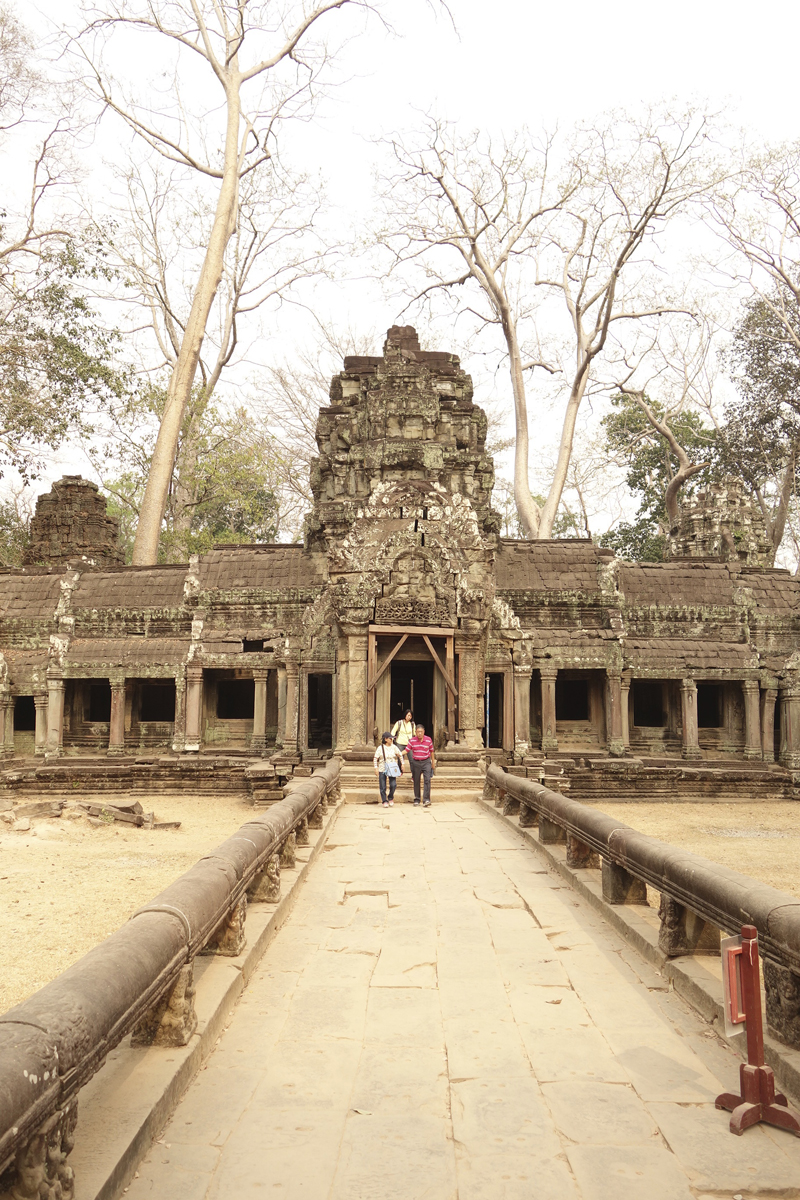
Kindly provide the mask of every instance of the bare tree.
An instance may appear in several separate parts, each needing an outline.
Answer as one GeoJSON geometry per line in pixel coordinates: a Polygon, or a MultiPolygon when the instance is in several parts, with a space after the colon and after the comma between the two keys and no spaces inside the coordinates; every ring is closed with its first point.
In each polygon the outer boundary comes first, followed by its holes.
{"type": "Polygon", "coordinates": [[[675,309],[674,299],[643,283],[644,267],[661,252],[654,243],[668,221],[708,189],[712,175],[703,162],[708,134],[706,118],[692,111],[676,117],[648,111],[640,120],[614,115],[606,127],[579,132],[563,145],[553,137],[537,144],[525,133],[498,147],[479,135],[460,140],[448,126],[434,120],[416,146],[394,139],[391,146],[400,171],[388,179],[389,217],[380,239],[393,250],[395,270],[418,265],[428,278],[422,286],[410,285],[417,301],[446,291],[464,312],[473,314],[480,326],[500,327],[510,372],[516,423],[515,496],[522,526],[528,537],[550,538],[567,477],[578,415],[596,361],[606,348],[612,329],[675,309]],[[543,506],[533,501],[528,480],[528,420],[525,374],[538,367],[559,378],[562,427],[556,463],[543,506]],[[540,350],[567,320],[561,356],[540,350]]]}
{"type": "MultiPolygon", "coordinates": [[[[156,562],[159,537],[184,416],[191,397],[211,310],[223,276],[226,251],[239,226],[242,182],[272,159],[276,124],[296,111],[300,100],[307,97],[327,58],[324,45],[313,36],[325,16],[346,7],[369,8],[365,0],[324,0],[310,5],[299,2],[277,6],[264,0],[111,0],[98,8],[77,43],[89,66],[91,88],[104,106],[121,117],[133,134],[165,159],[214,184],[215,206],[207,246],[194,282],[191,307],[182,330],[137,529],[133,558],[136,565],[156,562]],[[123,96],[105,66],[104,46],[119,29],[157,36],[157,54],[172,53],[173,94],[172,109],[158,111],[154,104],[123,96]],[[184,101],[179,85],[182,72],[190,59],[202,69],[203,87],[216,90],[225,128],[193,120],[194,105],[184,101]]],[[[201,105],[206,112],[212,106],[204,96],[201,105]]]]}

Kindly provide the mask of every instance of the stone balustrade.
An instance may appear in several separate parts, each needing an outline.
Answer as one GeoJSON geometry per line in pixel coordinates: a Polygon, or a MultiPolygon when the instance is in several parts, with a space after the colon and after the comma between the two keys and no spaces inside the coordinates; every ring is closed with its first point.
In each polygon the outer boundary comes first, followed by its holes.
{"type": "Polygon", "coordinates": [[[308,828],[320,828],[329,800],[338,801],[340,760],[332,759],[308,777],[294,780],[284,789],[284,798],[251,820],[138,911],[122,927],[50,983],[0,1017],[0,1195],[38,1174],[48,1194],[74,1195],[74,1178],[67,1159],[74,1142],[79,1091],[102,1066],[109,1052],[131,1033],[133,1045],[185,1046],[198,1026],[194,1005],[193,962],[197,954],[239,955],[245,945],[247,903],[280,899],[280,868],[293,860],[295,844],[308,843],[308,828]]]}
{"type": "Polygon", "coordinates": [[[566,843],[566,859],[568,867],[601,869],[603,899],[610,904],[646,904],[646,884],[661,893],[659,949],[668,957],[719,952],[719,931],[738,935],[743,924],[753,924],[758,930],[760,951],[764,964],[767,1023],[773,1034],[783,1043],[800,1050],[800,900],[748,876],[642,833],[600,811],[553,791],[532,780],[513,775],[492,764],[487,768],[485,795],[508,815],[519,815],[520,826],[539,825],[539,840],[544,844],[566,843]]]}

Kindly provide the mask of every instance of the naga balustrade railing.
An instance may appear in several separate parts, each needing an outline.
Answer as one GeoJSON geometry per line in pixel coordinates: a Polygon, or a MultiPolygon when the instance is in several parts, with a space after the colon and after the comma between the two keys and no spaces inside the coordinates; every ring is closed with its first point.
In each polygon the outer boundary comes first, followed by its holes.
{"type": "Polygon", "coordinates": [[[308,843],[308,827],[321,829],[329,795],[338,801],[339,759],[332,759],[309,777],[290,781],[284,789],[284,799],[250,819],[239,830],[140,909],[123,926],[50,983],[0,1017],[0,1194],[15,1184],[24,1196],[44,1194],[71,1199],[75,1181],[66,1160],[74,1142],[78,1092],[101,1067],[108,1053],[131,1033],[134,1045],[186,1046],[197,1025],[192,974],[194,956],[209,953],[235,956],[244,949],[247,900],[278,901],[280,893],[280,868],[294,865],[295,845],[308,843]]]}
{"type": "Polygon", "coordinates": [[[566,865],[575,868],[602,868],[602,898],[611,904],[646,904],[646,884],[661,893],[659,947],[667,957],[719,952],[719,930],[738,935],[743,925],[755,925],[764,968],[767,1021],[776,1038],[788,1045],[800,1049],[800,899],[698,855],[643,834],[606,814],[549,789],[534,780],[511,774],[492,764],[487,768],[485,796],[509,814],[519,813],[519,826],[539,825],[539,840],[544,844],[566,843],[566,865]]]}

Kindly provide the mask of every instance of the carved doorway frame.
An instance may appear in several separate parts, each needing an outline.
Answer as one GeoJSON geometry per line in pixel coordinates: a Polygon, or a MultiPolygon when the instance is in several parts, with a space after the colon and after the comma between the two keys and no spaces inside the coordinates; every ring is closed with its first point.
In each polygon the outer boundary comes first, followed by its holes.
{"type": "Polygon", "coordinates": [[[458,691],[455,680],[454,628],[438,627],[368,625],[368,635],[367,743],[372,739],[376,715],[376,685],[409,637],[422,637],[435,666],[444,680],[447,706],[446,722],[448,741],[455,741],[455,710],[458,691]],[[377,666],[377,637],[393,637],[398,638],[381,667],[377,666]],[[445,663],[443,664],[431,641],[432,637],[445,639],[445,663]]]}

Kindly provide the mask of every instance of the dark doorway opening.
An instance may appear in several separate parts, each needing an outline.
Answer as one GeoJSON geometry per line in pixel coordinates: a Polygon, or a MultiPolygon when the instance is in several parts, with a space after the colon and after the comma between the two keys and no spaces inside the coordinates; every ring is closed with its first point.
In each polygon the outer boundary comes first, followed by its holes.
{"type": "Polygon", "coordinates": [[[589,696],[588,681],[584,679],[568,679],[556,678],[556,721],[589,721],[589,696]]]}
{"type": "Polygon", "coordinates": [[[312,673],[308,675],[308,748],[329,749],[332,745],[332,675],[327,673],[316,674],[312,673]]]}
{"type": "Polygon", "coordinates": [[[484,724],[483,733],[484,743],[487,748],[503,748],[504,725],[503,720],[504,698],[504,673],[487,673],[485,677],[484,714],[484,724]]]}
{"type": "Polygon", "coordinates": [[[697,684],[697,715],[699,728],[719,728],[722,724],[722,690],[719,684],[697,684]]]}
{"type": "Polygon", "coordinates": [[[634,725],[638,727],[663,727],[665,723],[663,700],[663,687],[661,681],[634,680],[632,685],[633,695],[634,725]]]}
{"type": "Polygon", "coordinates": [[[110,722],[111,702],[111,690],[109,682],[98,682],[90,684],[88,697],[87,712],[84,719],[90,722],[110,722]]]}
{"type": "Polygon", "coordinates": [[[217,698],[216,717],[223,720],[252,720],[254,716],[254,681],[249,678],[239,680],[217,680],[217,698]]]}
{"type": "Polygon", "coordinates": [[[175,716],[175,682],[171,680],[163,683],[144,684],[141,689],[140,710],[140,722],[174,722],[175,716]]]}
{"type": "Polygon", "coordinates": [[[33,696],[19,696],[15,698],[14,709],[14,732],[30,732],[35,731],[35,704],[33,696]]]}
{"type": "MultiPolygon", "coordinates": [[[[415,722],[424,724],[427,734],[433,737],[433,679],[434,665],[432,661],[416,660],[399,661],[396,659],[391,662],[390,727],[410,708],[413,713],[415,722]]],[[[379,735],[385,731],[379,729],[379,735]]]]}

